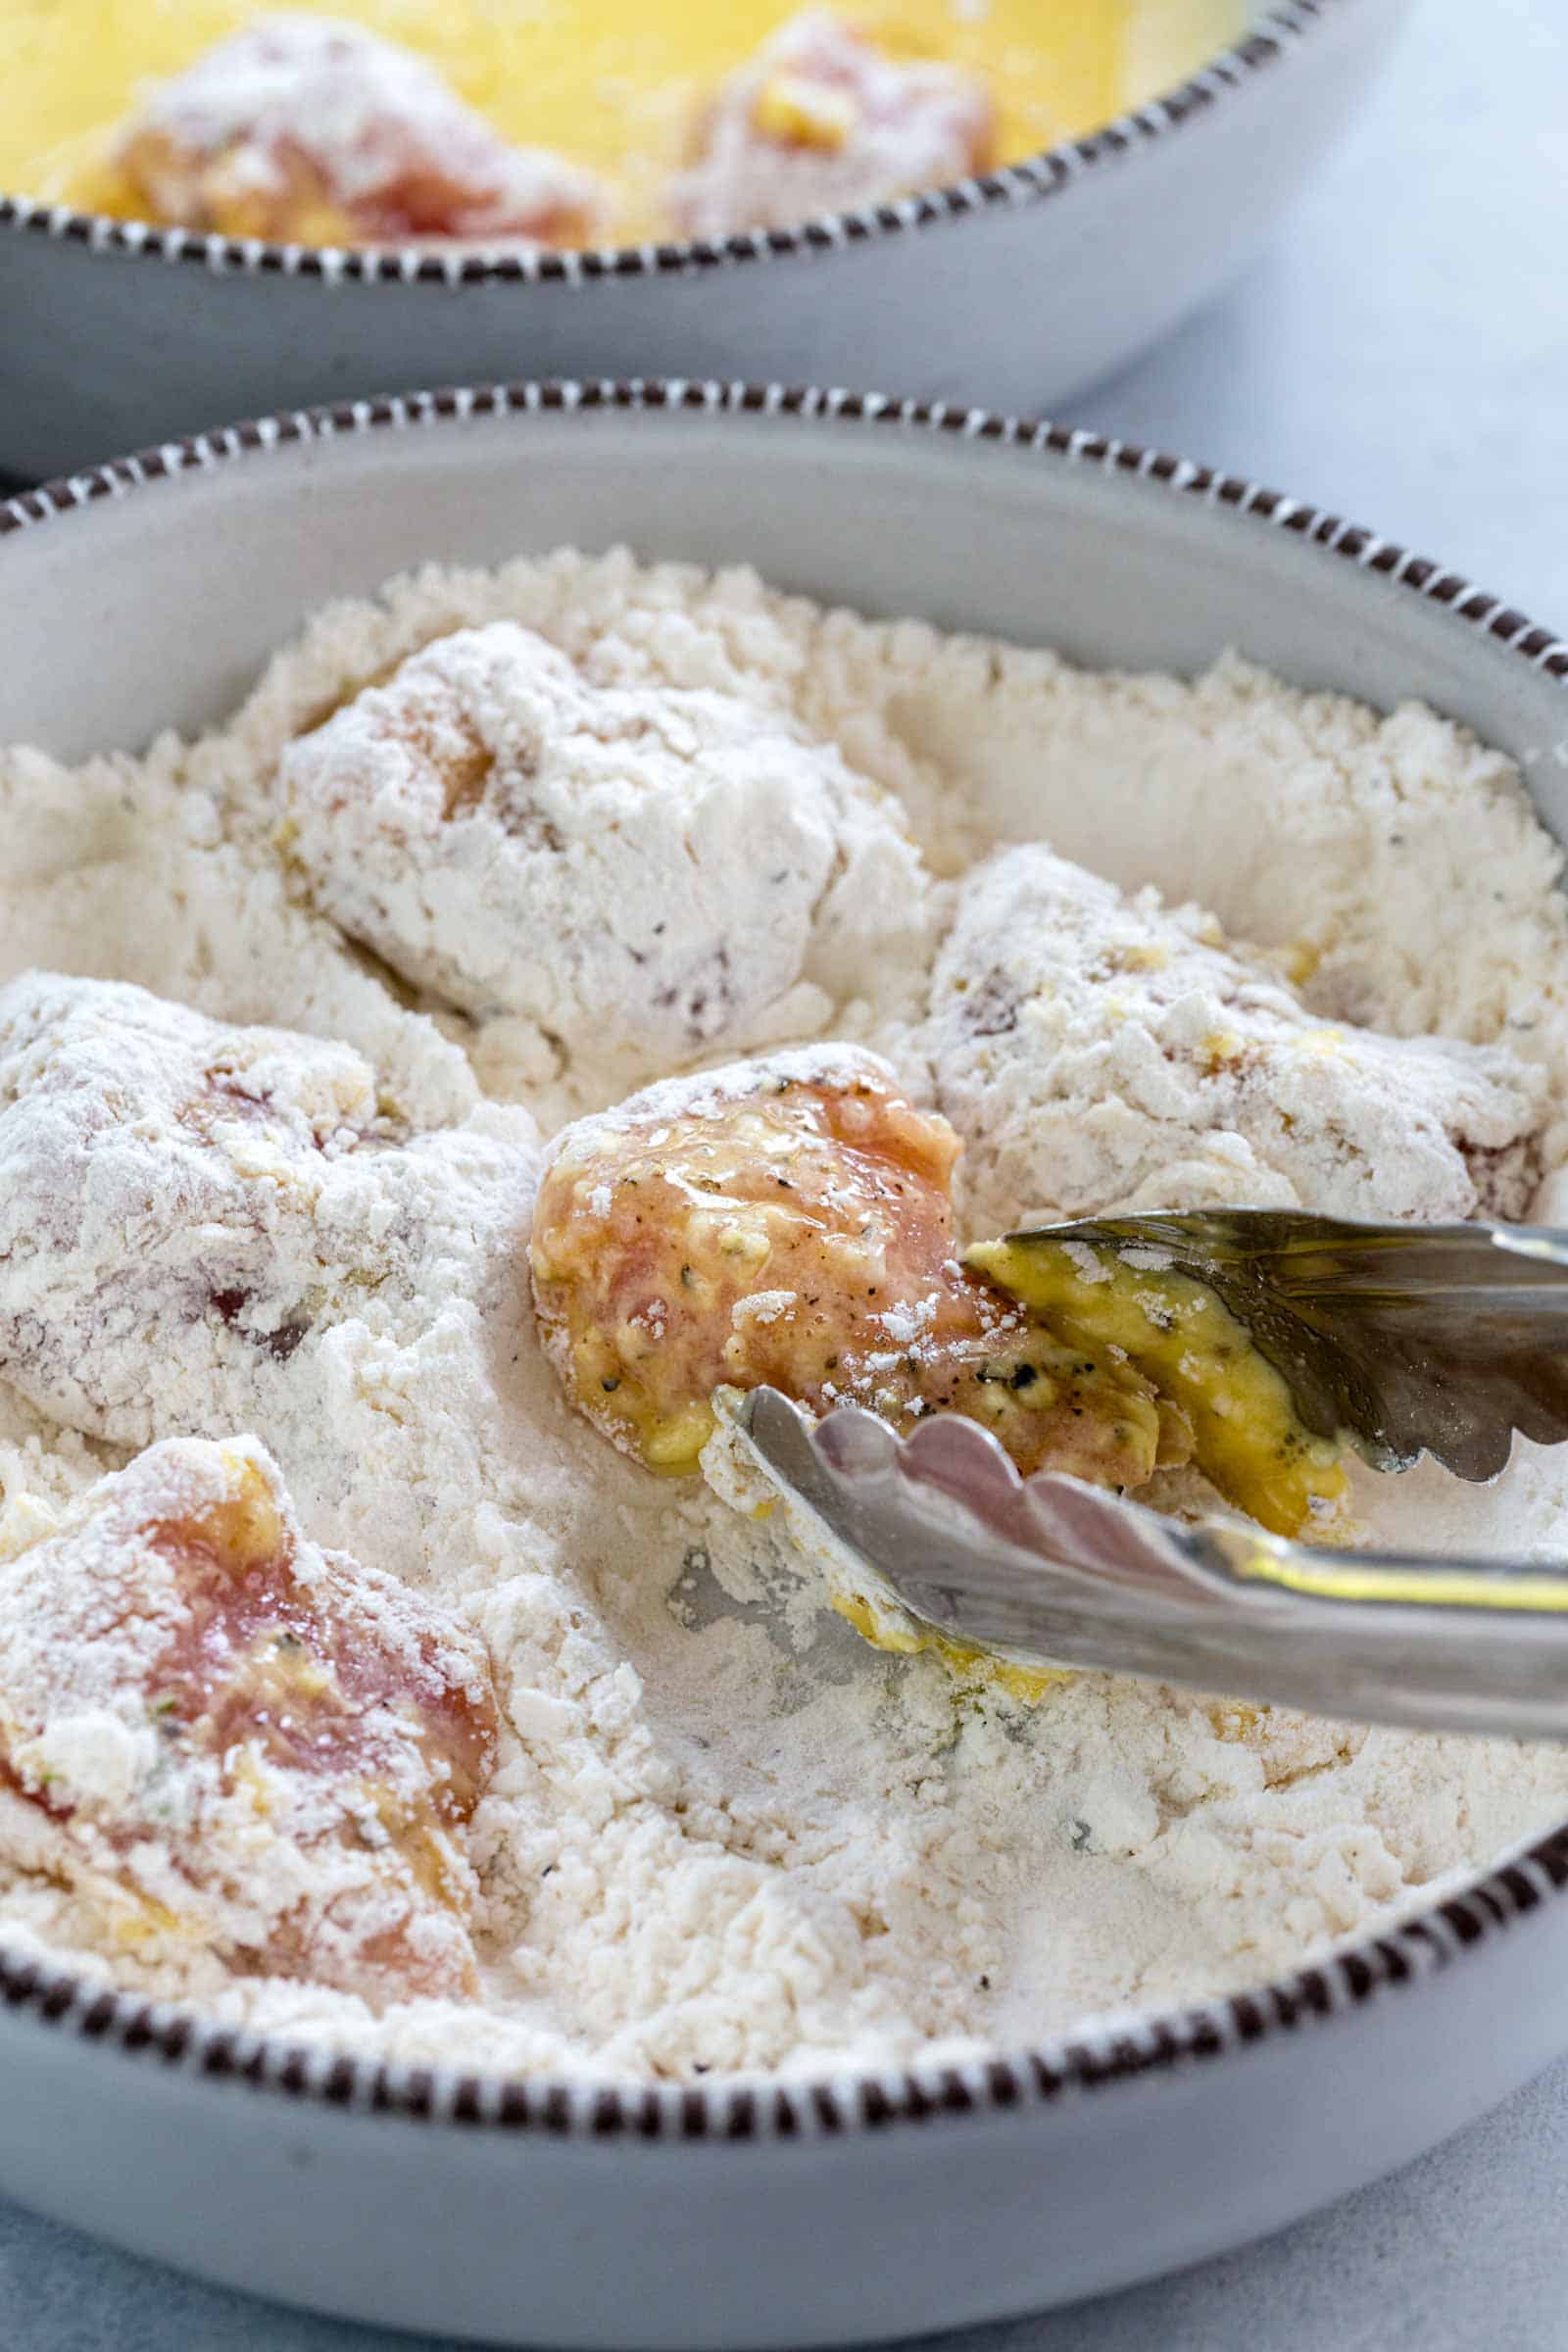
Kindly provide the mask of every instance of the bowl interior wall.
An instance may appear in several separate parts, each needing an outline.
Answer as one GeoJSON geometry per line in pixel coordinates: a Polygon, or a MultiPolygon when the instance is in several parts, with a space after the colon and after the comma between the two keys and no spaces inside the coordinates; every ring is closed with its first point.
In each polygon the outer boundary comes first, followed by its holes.
{"type": "Polygon", "coordinates": [[[1057,649],[1088,665],[1198,670],[1231,645],[1297,684],[1345,691],[1384,708],[1419,696],[1521,760],[1547,824],[1568,839],[1568,705],[1559,686],[1497,642],[1400,586],[1282,529],[1124,471],[1018,447],[976,447],[960,435],[843,419],[599,410],[476,418],[288,444],[90,507],[0,545],[8,656],[0,670],[0,743],[31,741],[65,759],[144,744],[166,725],[191,731],[230,711],[272,651],[328,598],[370,593],[392,573],[430,561],[485,564],[569,543],[593,551],[626,542],[641,556],[755,565],[773,584],[878,615],[902,614],[1057,649]]]}

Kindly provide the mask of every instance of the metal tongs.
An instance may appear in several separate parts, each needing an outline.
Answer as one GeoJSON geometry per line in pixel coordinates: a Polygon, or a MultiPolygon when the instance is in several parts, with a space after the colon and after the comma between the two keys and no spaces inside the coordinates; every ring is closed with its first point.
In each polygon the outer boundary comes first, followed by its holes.
{"type": "MultiPolygon", "coordinates": [[[[1568,1738],[1568,1562],[1336,1550],[1289,1542],[1227,1514],[1180,1521],[1067,1475],[1021,1476],[987,1430],[955,1414],[936,1414],[904,1440],[874,1414],[849,1405],[817,1420],[775,1390],[761,1387],[741,1399],[734,1416],[763,1471],[879,1578],[910,1613],[944,1635],[1020,1663],[1116,1670],[1354,1720],[1474,1732],[1568,1738]]],[[[1506,1466],[1515,1431],[1543,1445],[1568,1441],[1568,1232],[1479,1223],[1440,1227],[1361,1224],[1273,1211],[1234,1210],[1075,1222],[1008,1238],[1148,1250],[1213,1289],[1288,1384],[1302,1421],[1320,1436],[1347,1440],[1378,1470],[1398,1471],[1428,1453],[1465,1481],[1487,1481],[1506,1466]]]]}

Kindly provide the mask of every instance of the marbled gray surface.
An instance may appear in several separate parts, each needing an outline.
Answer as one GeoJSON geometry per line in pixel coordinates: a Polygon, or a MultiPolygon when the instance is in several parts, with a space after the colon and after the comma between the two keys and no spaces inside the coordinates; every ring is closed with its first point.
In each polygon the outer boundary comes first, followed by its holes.
{"type": "MultiPolygon", "coordinates": [[[[1248,282],[1158,353],[1079,405],[1078,420],[1202,458],[1337,510],[1442,558],[1562,631],[1568,631],[1568,0],[1423,0],[1393,69],[1352,141],[1248,282]]],[[[1561,2228],[1562,2180],[1568,2166],[1568,2062],[1483,2123],[1396,2178],[1256,2247],[1086,2307],[940,2340],[940,2352],[1444,2352],[1494,2341],[1536,2352],[1568,2345],[1568,2238],[1561,2228]]],[[[20,2352],[369,2352],[414,2340],[314,2320],[195,2285],[0,2204],[0,2347],[20,2352]]]]}

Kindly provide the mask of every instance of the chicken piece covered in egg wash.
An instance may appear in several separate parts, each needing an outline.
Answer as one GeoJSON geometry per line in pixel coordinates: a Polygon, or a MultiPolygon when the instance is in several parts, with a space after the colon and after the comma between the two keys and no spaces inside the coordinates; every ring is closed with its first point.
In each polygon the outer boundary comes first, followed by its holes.
{"type": "Polygon", "coordinates": [[[990,92],[980,79],[937,58],[898,59],[829,9],[809,9],[789,20],[715,93],[695,128],[692,160],[671,190],[672,209],[684,234],[707,239],[789,224],[815,215],[879,203],[912,190],[957,181],[989,169],[996,149],[996,110],[990,92]]]}
{"type": "Polygon", "coordinates": [[[155,89],[121,136],[114,161],[131,209],[147,218],[202,231],[318,245],[459,239],[556,246],[588,244],[604,227],[607,207],[598,181],[557,154],[512,147],[422,60],[352,24],[294,12],[264,18],[207,52],[186,73],[155,89]]]}
{"type": "Polygon", "coordinates": [[[945,1119],[913,1106],[881,1059],[847,1048],[790,1052],[649,1088],[611,1112],[580,1121],[562,1134],[539,1192],[530,1251],[542,1339],[574,1404],[620,1447],[662,1473],[691,1473],[714,1425],[714,1391],[772,1385],[819,1413],[855,1401],[906,1431],[934,1410],[956,1410],[990,1428],[1024,1474],[1051,1467],[1114,1487],[1136,1487],[1190,1450],[1186,1422],[1125,1359],[1063,1343],[1033,1322],[1000,1288],[956,1261],[949,1186],[959,1145],[945,1119]]]}

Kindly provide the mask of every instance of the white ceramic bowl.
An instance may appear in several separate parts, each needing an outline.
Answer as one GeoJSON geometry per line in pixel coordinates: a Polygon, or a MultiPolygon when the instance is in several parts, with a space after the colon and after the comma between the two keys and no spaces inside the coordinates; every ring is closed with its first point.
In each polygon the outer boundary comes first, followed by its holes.
{"type": "MultiPolygon", "coordinates": [[[[304,2054],[0,1957],[0,2187],[51,2213],[220,2279],[349,2315],[505,2342],[678,2348],[833,2344],[952,2326],[1086,2294],[1235,2244],[1374,2178],[1473,2118],[1568,2044],[1568,1824],[1394,1932],[1253,1993],[967,2066],[789,2082],[617,2090],[564,2081],[512,2083],[304,2054]]],[[[1568,648],[1450,573],[1278,495],[1078,433],[818,394],[603,386],[424,396],[278,420],[169,447],[0,507],[0,743],[29,738],[68,758],[219,718],[310,608],[429,557],[482,564],[566,542],[719,563],[752,560],[777,584],[858,607],[1055,645],[1082,662],[1194,669],[1233,643],[1291,679],[1387,703],[1420,694],[1520,758],[1545,819],[1568,838],[1568,648]]]]}
{"type": "Polygon", "coordinates": [[[1124,361],[1207,296],[1252,253],[1301,179],[1349,119],[1408,0],[1294,0],[1258,9],[1256,32],[1186,85],[1089,138],[955,188],[786,230],[705,243],[496,262],[399,251],[349,255],[148,229],[0,197],[0,469],[31,480],[240,414],[351,397],[412,381],[472,381],[514,375],[742,374],[900,389],[1038,414],[1124,361]]]}

